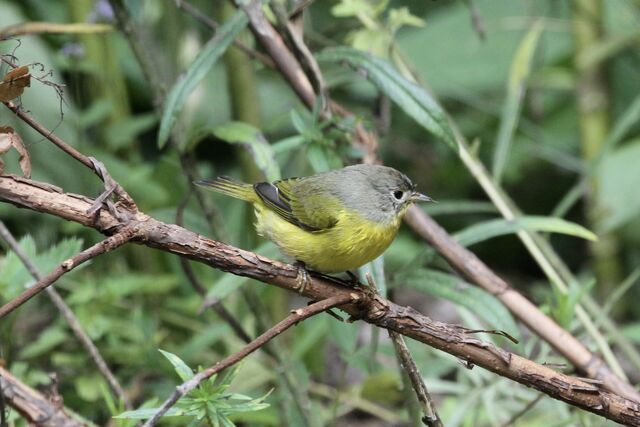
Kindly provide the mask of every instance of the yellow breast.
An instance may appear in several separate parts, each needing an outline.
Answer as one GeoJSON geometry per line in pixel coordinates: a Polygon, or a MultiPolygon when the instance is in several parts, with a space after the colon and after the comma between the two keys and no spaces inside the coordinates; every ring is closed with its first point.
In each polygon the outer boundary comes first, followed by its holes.
{"type": "Polygon", "coordinates": [[[308,232],[288,222],[272,211],[255,203],[257,221],[256,226],[258,233],[276,243],[282,252],[288,256],[304,263],[311,270],[327,273],[335,273],[355,269],[376,258],[384,252],[394,239],[398,231],[400,223],[400,217],[396,218],[392,223],[379,224],[366,219],[356,213],[341,212],[338,216],[338,222],[330,229],[318,232],[308,232]]]}

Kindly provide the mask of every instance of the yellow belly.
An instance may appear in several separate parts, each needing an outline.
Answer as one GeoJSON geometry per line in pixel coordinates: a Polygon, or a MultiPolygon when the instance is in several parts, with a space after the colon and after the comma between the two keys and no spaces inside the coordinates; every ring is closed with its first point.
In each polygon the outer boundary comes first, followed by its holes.
{"type": "Polygon", "coordinates": [[[257,221],[256,227],[259,234],[272,240],[285,255],[302,262],[311,270],[327,273],[336,273],[357,268],[376,258],[386,250],[396,236],[400,223],[400,219],[388,224],[378,224],[353,213],[343,213],[339,215],[339,220],[335,226],[327,230],[319,232],[307,232],[288,222],[274,212],[255,203],[257,221]]]}

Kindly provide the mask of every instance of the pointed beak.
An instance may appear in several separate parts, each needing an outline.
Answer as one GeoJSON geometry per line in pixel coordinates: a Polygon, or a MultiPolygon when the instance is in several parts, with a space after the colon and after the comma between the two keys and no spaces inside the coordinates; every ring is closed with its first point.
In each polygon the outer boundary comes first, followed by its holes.
{"type": "Polygon", "coordinates": [[[416,202],[436,202],[435,200],[430,197],[418,192],[413,192],[411,196],[411,201],[416,202]]]}

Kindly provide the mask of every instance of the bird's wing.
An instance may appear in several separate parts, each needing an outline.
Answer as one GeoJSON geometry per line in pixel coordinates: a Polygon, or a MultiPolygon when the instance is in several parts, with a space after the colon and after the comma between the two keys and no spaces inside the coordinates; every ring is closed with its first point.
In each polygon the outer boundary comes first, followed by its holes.
{"type": "Polygon", "coordinates": [[[292,178],[271,183],[264,182],[255,184],[254,189],[256,193],[264,203],[266,207],[275,212],[285,220],[301,228],[306,231],[315,232],[321,232],[333,227],[338,221],[336,214],[336,208],[339,208],[331,197],[322,197],[321,200],[313,194],[308,194],[303,197],[297,197],[294,190],[295,185],[300,182],[300,178],[292,178]]]}

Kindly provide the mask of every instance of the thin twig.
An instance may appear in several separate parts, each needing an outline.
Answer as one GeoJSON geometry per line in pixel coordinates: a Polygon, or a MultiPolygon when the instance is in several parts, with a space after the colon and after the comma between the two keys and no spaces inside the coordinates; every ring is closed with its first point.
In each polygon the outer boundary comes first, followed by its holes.
{"type": "MultiPolygon", "coordinates": [[[[96,167],[94,160],[90,157],[86,156],[65,142],[45,127],[15,104],[11,102],[2,102],[5,106],[31,127],[66,153],[96,173],[101,179],[106,180],[106,169],[100,170],[96,167]]],[[[116,185],[112,190],[127,206],[134,206],[133,201],[126,191],[120,185],[116,185]]]]}
{"type": "Polygon", "coordinates": [[[126,409],[132,409],[131,404],[119,382],[108,366],[97,347],[83,329],[79,321],[71,309],[57,291],[53,287],[49,287],[44,290],[49,296],[54,304],[63,316],[76,337],[94,362],[100,372],[106,380],[115,397],[122,401],[126,409]]]}
{"type": "Polygon", "coordinates": [[[465,2],[470,12],[472,25],[474,30],[478,36],[478,37],[483,43],[486,39],[486,32],[484,24],[477,5],[474,0],[466,0],[465,2]]]}
{"type": "Polygon", "coordinates": [[[512,425],[520,418],[529,411],[541,400],[544,395],[540,393],[536,398],[531,401],[523,408],[518,412],[511,417],[508,421],[504,423],[501,427],[508,427],[512,425]]]}
{"type": "Polygon", "coordinates": [[[395,351],[399,359],[401,366],[405,371],[410,380],[423,412],[422,422],[429,427],[444,427],[435,409],[432,397],[428,391],[417,366],[409,351],[403,337],[395,331],[388,331],[390,337],[393,343],[395,351]]]}
{"type": "MultiPolygon", "coordinates": [[[[220,300],[216,300],[207,304],[207,307],[211,307],[231,328],[234,333],[242,340],[247,343],[251,341],[251,338],[231,312],[226,309],[220,300]]],[[[192,287],[201,297],[206,298],[207,290],[197,277],[191,266],[186,258],[180,257],[179,259],[181,268],[186,276],[188,281],[192,287]]],[[[190,195],[192,192],[191,187],[188,193],[178,207],[176,211],[175,224],[182,226],[183,224],[184,211],[190,195]]]]}
{"type": "MultiPolygon", "coordinates": [[[[406,373],[417,397],[424,415],[421,419],[423,423],[429,427],[444,427],[435,409],[435,405],[417,366],[402,336],[395,331],[389,330],[388,332],[394,346],[395,351],[401,366],[406,373]]],[[[367,273],[366,277],[370,290],[379,296],[379,292],[371,274],[367,273]]]]}
{"type": "Polygon", "coordinates": [[[295,310],[286,318],[275,325],[239,351],[227,357],[221,361],[197,374],[189,380],[177,387],[173,394],[168,398],[154,415],[142,427],[153,427],[159,420],[177,401],[199,385],[203,381],[209,378],[222,370],[235,364],[265,344],[291,327],[303,320],[334,307],[340,306],[352,302],[352,296],[343,294],[331,297],[315,303],[303,308],[295,310]]]}
{"type": "MultiPolygon", "coordinates": [[[[45,291],[54,304],[64,317],[74,334],[88,353],[100,372],[104,377],[115,396],[122,401],[127,409],[131,409],[131,405],[124,392],[119,382],[109,368],[105,360],[91,339],[83,329],[79,321],[71,309],[55,289],[51,287],[46,287],[45,291]]],[[[27,256],[23,251],[19,243],[4,223],[0,219],[0,236],[6,241],[8,245],[21,261],[33,278],[39,281],[43,281],[43,276],[35,265],[27,256]]]]}
{"type": "MultiPolygon", "coordinates": [[[[104,253],[115,249],[132,240],[137,234],[137,229],[133,228],[125,228],[117,234],[113,235],[70,258],[62,262],[59,266],[46,276],[40,276],[36,269],[29,271],[35,277],[40,277],[35,284],[7,303],[0,307],[0,320],[4,317],[59,279],[63,275],[72,270],[81,264],[98,256],[104,253]]],[[[10,233],[7,235],[8,230],[4,227],[0,227],[0,234],[6,240],[10,239],[10,233]]],[[[25,260],[30,264],[24,264],[33,266],[25,256],[25,260]]]]}
{"type": "MultiPolygon", "coordinates": [[[[194,6],[184,0],[175,0],[176,6],[184,11],[205,26],[214,31],[218,30],[219,24],[201,12],[194,6]]],[[[233,41],[233,45],[251,58],[255,59],[267,67],[272,69],[275,68],[275,64],[270,57],[260,52],[255,50],[248,46],[240,40],[237,39],[233,41]]]]}
{"type": "MultiPolygon", "coordinates": [[[[276,341],[270,341],[261,349],[272,358],[280,376],[292,400],[295,407],[299,411],[301,425],[306,426],[311,426],[318,425],[317,419],[311,413],[311,404],[308,394],[294,374],[291,368],[290,358],[282,354],[283,347],[280,347],[276,341]]],[[[249,289],[242,287],[241,293],[250,311],[254,314],[256,333],[263,333],[268,329],[266,325],[265,315],[268,311],[260,298],[253,289],[249,289]]]]}
{"type": "Polygon", "coordinates": [[[236,1],[237,6],[243,10],[249,19],[249,23],[253,33],[274,61],[277,67],[290,83],[294,90],[307,107],[313,108],[316,97],[312,85],[295,57],[288,48],[281,37],[264,15],[262,8],[262,2],[259,0],[251,0],[247,3],[236,1]]]}

